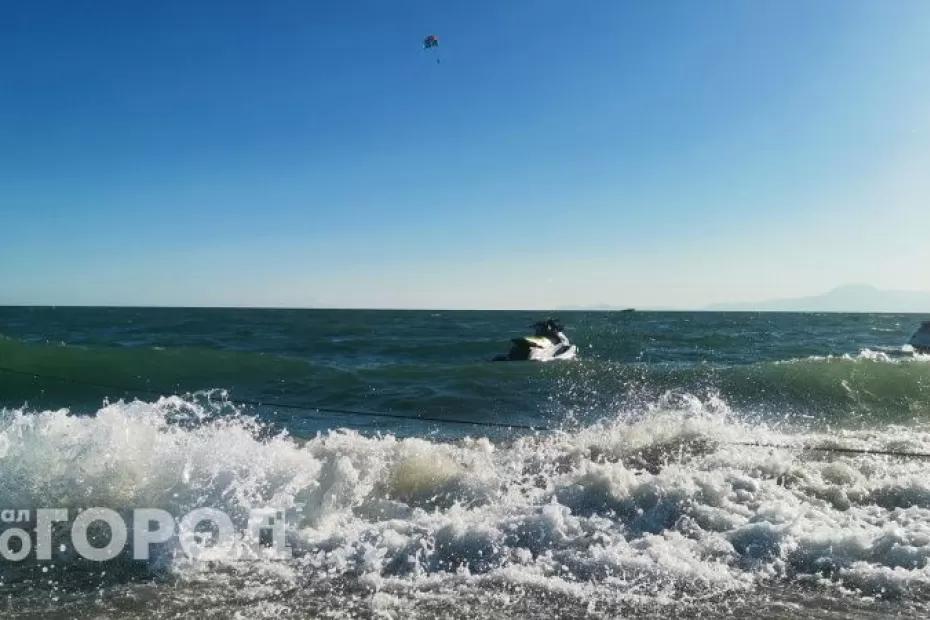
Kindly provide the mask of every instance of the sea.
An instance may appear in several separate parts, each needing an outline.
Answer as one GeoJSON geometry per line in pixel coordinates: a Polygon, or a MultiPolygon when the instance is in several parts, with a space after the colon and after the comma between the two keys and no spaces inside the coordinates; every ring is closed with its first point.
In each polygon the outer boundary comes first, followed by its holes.
{"type": "MultiPolygon", "coordinates": [[[[193,560],[173,538],[156,547],[146,561],[126,551],[103,563],[80,557],[66,526],[53,530],[52,558],[0,559],[0,617],[92,618],[580,618],[725,616],[840,618],[928,617],[930,611],[930,358],[905,345],[926,316],[885,314],[454,311],[0,307],[0,511],[106,508],[124,515],[140,507],[165,510],[178,518],[200,507],[221,510],[239,528],[256,508],[277,510],[289,556],[216,554],[193,560]],[[559,317],[578,351],[577,360],[549,362],[491,362],[536,320],[559,317]]],[[[4,517],[0,531],[24,524],[4,517]]]]}

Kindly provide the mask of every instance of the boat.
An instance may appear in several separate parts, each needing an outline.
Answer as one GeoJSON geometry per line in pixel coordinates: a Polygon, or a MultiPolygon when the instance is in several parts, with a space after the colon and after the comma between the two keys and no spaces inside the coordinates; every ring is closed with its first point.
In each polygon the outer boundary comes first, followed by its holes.
{"type": "Polygon", "coordinates": [[[565,334],[563,326],[556,320],[550,319],[533,324],[535,331],[534,335],[512,339],[512,345],[508,354],[496,356],[493,361],[533,361],[546,362],[560,360],[574,359],[577,353],[577,347],[571,343],[565,334]]]}

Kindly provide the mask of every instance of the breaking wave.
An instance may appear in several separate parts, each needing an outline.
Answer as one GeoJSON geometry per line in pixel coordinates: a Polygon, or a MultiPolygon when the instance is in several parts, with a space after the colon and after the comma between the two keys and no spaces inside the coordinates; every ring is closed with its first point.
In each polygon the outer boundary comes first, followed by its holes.
{"type": "MultiPolygon", "coordinates": [[[[256,602],[255,615],[336,608],[461,610],[472,596],[491,597],[496,609],[520,615],[526,592],[537,592],[541,606],[555,597],[570,609],[609,615],[644,605],[698,605],[768,596],[780,587],[807,588],[823,597],[903,601],[922,610],[930,599],[930,486],[924,461],[804,450],[802,446],[843,446],[930,452],[930,425],[894,426],[827,433],[784,428],[735,416],[725,400],[674,394],[635,416],[623,416],[575,430],[498,442],[474,437],[445,442],[334,430],[303,441],[270,430],[222,400],[222,394],[208,393],[193,397],[110,403],[91,416],[74,416],[68,411],[4,410],[0,416],[0,497],[8,508],[157,507],[179,515],[203,505],[223,510],[240,522],[252,507],[284,508],[293,560],[197,568],[171,548],[147,563],[120,563],[107,578],[125,582],[162,578],[199,586],[181,608],[212,587],[235,589],[256,602]],[[798,447],[794,449],[745,447],[746,441],[798,447]]],[[[54,591],[83,571],[101,571],[66,555],[49,567],[2,567],[0,586],[32,581],[54,591]]],[[[857,364],[858,360],[800,360],[779,368],[821,364],[857,364]]]]}
{"type": "Polygon", "coordinates": [[[909,423],[914,420],[930,421],[930,355],[922,355],[906,349],[886,351],[865,349],[856,354],[819,356],[731,365],[712,364],[634,363],[578,364],[559,380],[560,393],[555,397],[563,410],[595,411],[637,410],[672,393],[699,395],[704,400],[720,397],[734,410],[744,415],[771,420],[806,420],[813,425],[850,427],[889,423],[909,423]]]}

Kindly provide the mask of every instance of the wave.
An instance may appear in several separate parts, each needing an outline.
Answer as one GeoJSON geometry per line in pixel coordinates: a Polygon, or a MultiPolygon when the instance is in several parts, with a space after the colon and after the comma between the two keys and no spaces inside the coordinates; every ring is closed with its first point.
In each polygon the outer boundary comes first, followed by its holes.
{"type": "Polygon", "coordinates": [[[16,370],[15,374],[5,373],[0,378],[5,402],[13,402],[18,398],[31,401],[37,397],[71,404],[73,400],[101,402],[101,395],[118,397],[128,393],[152,392],[169,395],[175,392],[194,391],[214,385],[234,385],[243,381],[274,383],[278,381],[298,380],[307,374],[308,363],[298,360],[244,352],[194,348],[77,346],[64,344],[28,343],[0,336],[0,359],[4,368],[16,370]]]}
{"type": "MultiPolygon", "coordinates": [[[[110,403],[91,416],[75,416],[66,411],[4,410],[0,417],[0,494],[7,507],[159,507],[179,515],[202,505],[221,509],[241,522],[251,508],[274,506],[286,510],[288,539],[295,559],[240,567],[194,569],[169,550],[142,567],[125,564],[126,574],[228,585],[229,571],[247,571],[244,587],[287,592],[307,583],[373,596],[407,599],[444,597],[455,609],[456,593],[479,591],[503,601],[518,588],[539,591],[604,611],[648,601],[652,605],[700,601],[715,595],[749,596],[786,583],[843,597],[850,593],[923,605],[930,600],[930,491],[925,462],[866,455],[840,455],[796,449],[755,448],[737,444],[828,445],[930,451],[930,426],[891,426],[833,434],[781,430],[735,417],[724,401],[706,402],[692,396],[688,409],[661,402],[637,419],[617,419],[566,432],[495,442],[483,437],[444,442],[334,430],[305,441],[270,432],[255,419],[229,411],[207,396],[110,403]]],[[[66,556],[41,576],[56,585],[85,571],[101,572],[66,556]]],[[[25,574],[3,565],[0,583],[14,583],[25,574]]]]}
{"type": "Polygon", "coordinates": [[[865,349],[854,355],[820,356],[732,365],[708,364],[581,362],[560,377],[552,377],[559,387],[555,399],[560,409],[611,414],[618,411],[644,410],[669,394],[697,394],[705,400],[717,397],[725,399],[729,406],[745,415],[771,420],[792,420],[817,425],[863,426],[891,423],[907,423],[915,419],[927,419],[930,411],[930,356],[903,351],[888,352],[865,349]]]}
{"type": "MultiPolygon", "coordinates": [[[[94,412],[105,398],[151,397],[222,387],[238,398],[379,411],[415,415],[425,411],[435,415],[489,421],[505,418],[515,423],[562,425],[573,419],[585,423],[623,411],[644,411],[667,394],[695,394],[706,400],[717,395],[743,415],[851,427],[926,419],[930,406],[930,357],[907,350],[864,349],[855,355],[818,356],[740,364],[613,361],[586,358],[570,364],[550,365],[493,364],[479,361],[467,364],[365,364],[361,359],[354,367],[251,352],[188,348],[149,348],[70,346],[28,343],[0,337],[0,365],[25,374],[0,373],[0,405],[17,406],[29,401],[32,406],[94,412]]],[[[293,432],[310,434],[328,426],[301,427],[293,416],[286,419],[293,432]]]]}

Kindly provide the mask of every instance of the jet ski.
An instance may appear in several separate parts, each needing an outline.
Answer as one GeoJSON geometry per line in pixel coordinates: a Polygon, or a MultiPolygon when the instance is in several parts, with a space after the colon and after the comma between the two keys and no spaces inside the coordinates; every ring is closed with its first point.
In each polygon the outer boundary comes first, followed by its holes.
{"type": "Polygon", "coordinates": [[[556,320],[551,319],[533,324],[535,335],[512,339],[512,347],[506,355],[500,355],[494,358],[494,361],[537,361],[546,362],[556,360],[564,360],[576,358],[577,347],[571,344],[565,335],[563,326],[556,320]]]}
{"type": "Polygon", "coordinates": [[[930,353],[930,321],[925,321],[910,339],[909,344],[919,353],[930,353]]]}

